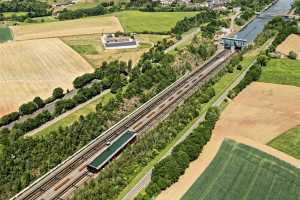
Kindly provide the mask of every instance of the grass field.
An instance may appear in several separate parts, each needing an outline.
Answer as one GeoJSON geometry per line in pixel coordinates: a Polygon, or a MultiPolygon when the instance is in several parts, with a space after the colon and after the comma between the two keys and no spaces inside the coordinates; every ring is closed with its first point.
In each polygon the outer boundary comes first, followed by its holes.
{"type": "Polygon", "coordinates": [[[13,16],[14,15],[19,16],[23,16],[27,14],[27,12],[3,12],[3,14],[5,18],[9,18],[13,16]]]}
{"type": "Polygon", "coordinates": [[[292,85],[300,87],[300,62],[299,60],[283,59],[271,59],[268,63],[266,67],[263,68],[263,72],[261,77],[259,81],[263,82],[274,83],[279,84],[292,85]]]}
{"type": "Polygon", "coordinates": [[[93,71],[93,68],[77,53],[58,39],[43,39],[39,40],[35,40],[4,43],[0,45],[0,85],[1,89],[0,96],[0,115],[2,115],[17,110],[20,104],[30,101],[36,96],[46,98],[52,95],[52,90],[56,87],[61,87],[64,89],[73,89],[72,81],[78,76],[84,73],[93,71]]]}
{"type": "Polygon", "coordinates": [[[182,200],[242,200],[240,199],[248,200],[252,199],[259,200],[264,200],[268,199],[277,200],[300,200],[300,169],[293,166],[268,154],[248,146],[229,140],[225,140],[213,161],[201,176],[197,180],[182,198],[182,200]]]}
{"type": "Polygon", "coordinates": [[[95,34],[91,35],[77,36],[65,37],[61,39],[67,44],[84,57],[95,67],[99,67],[104,61],[110,61],[118,59],[127,62],[130,58],[133,62],[133,64],[136,64],[142,54],[146,51],[153,46],[153,44],[160,40],[170,36],[164,35],[158,35],[140,34],[136,36],[139,42],[139,47],[135,49],[127,49],[105,50],[103,47],[99,34],[95,34]]]}
{"type": "Polygon", "coordinates": [[[13,39],[12,36],[10,29],[6,26],[4,25],[0,25],[0,43],[8,41],[8,40],[12,40],[13,39]]]}
{"type": "Polygon", "coordinates": [[[278,137],[271,141],[268,145],[272,147],[288,154],[300,160],[300,125],[297,126],[289,130],[278,137]]]}
{"type": "Polygon", "coordinates": [[[91,112],[94,112],[97,104],[101,102],[103,104],[107,103],[110,98],[113,97],[113,94],[109,92],[109,93],[104,94],[95,99],[91,102],[78,110],[59,120],[54,123],[46,128],[43,129],[39,131],[34,135],[38,137],[40,136],[44,136],[46,134],[50,133],[51,131],[55,131],[59,129],[59,127],[65,127],[69,125],[70,125],[77,120],[78,120],[81,115],[84,116],[91,112]]]}
{"type": "Polygon", "coordinates": [[[172,27],[174,27],[177,21],[181,20],[185,17],[190,17],[196,15],[196,12],[152,12],[130,11],[124,11],[115,14],[118,18],[123,27],[126,32],[141,32],[145,31],[154,32],[163,32],[170,31],[172,27]]]}
{"type": "Polygon", "coordinates": [[[97,34],[108,32],[112,32],[123,31],[123,29],[117,18],[113,16],[100,16],[96,17],[91,17],[73,20],[62,21],[54,22],[50,22],[38,24],[29,24],[17,26],[11,26],[15,41],[16,40],[26,40],[44,38],[61,37],[66,36],[79,35],[94,34],[99,33],[97,34]]]}

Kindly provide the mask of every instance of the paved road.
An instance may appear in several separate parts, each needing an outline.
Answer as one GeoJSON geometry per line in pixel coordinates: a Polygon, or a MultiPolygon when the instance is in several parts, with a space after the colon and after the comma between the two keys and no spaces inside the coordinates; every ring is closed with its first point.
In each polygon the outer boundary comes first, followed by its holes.
{"type": "MultiPolygon", "coordinates": [[[[123,199],[124,200],[133,200],[138,194],[141,190],[142,190],[150,183],[151,179],[152,169],[145,174],[145,175],[127,194],[123,199]]],[[[213,106],[220,106],[222,102],[226,99],[229,92],[231,90],[238,84],[239,84],[242,79],[243,79],[250,67],[253,63],[227,88],[224,92],[213,104],[213,106]]],[[[195,122],[186,132],[180,139],[180,140],[175,143],[177,144],[174,144],[174,147],[182,141],[189,135],[191,134],[194,129],[198,127],[200,123],[204,121],[205,115],[204,113],[203,115],[198,118],[195,122]]],[[[169,155],[171,152],[173,148],[162,158],[162,159],[169,155]]]]}

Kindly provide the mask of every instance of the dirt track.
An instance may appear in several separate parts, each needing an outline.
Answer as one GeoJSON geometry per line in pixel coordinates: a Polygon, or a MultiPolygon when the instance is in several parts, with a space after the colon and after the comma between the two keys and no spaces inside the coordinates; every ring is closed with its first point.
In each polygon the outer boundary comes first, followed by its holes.
{"type": "Polygon", "coordinates": [[[79,55],[73,50],[58,39],[43,39],[41,40],[35,40],[7,43],[0,45],[0,85],[1,89],[0,102],[0,116],[13,111],[16,111],[21,104],[31,100],[36,96],[44,98],[51,96],[53,88],[61,86],[64,89],[72,89],[72,82],[74,78],[84,73],[93,71],[93,68],[79,55]]]}

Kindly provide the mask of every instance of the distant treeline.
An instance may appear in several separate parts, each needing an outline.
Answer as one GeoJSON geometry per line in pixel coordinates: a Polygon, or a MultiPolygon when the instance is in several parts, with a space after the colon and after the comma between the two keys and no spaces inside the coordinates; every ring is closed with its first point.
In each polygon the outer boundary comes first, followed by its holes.
{"type": "Polygon", "coordinates": [[[248,20],[256,14],[256,12],[259,12],[264,9],[267,5],[271,4],[274,0],[251,0],[253,1],[245,0],[233,0],[228,6],[229,8],[236,7],[241,7],[241,15],[235,20],[236,24],[240,25],[244,25],[248,20]]]}
{"type": "MultiPolygon", "coordinates": [[[[13,0],[9,1],[1,1],[0,4],[0,13],[7,12],[26,12],[28,13],[21,16],[18,16],[14,15],[13,18],[14,16],[16,20],[19,19],[19,21],[24,21],[26,18],[31,17],[38,17],[50,15],[53,13],[48,9],[50,9],[50,5],[49,5],[45,2],[44,2],[37,0],[13,0]]],[[[1,17],[3,18],[3,14],[1,17]]]]}

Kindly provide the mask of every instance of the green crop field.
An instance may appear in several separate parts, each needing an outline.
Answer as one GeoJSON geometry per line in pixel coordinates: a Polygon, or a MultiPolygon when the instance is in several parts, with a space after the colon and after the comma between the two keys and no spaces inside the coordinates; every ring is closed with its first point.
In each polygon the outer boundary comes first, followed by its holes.
{"type": "Polygon", "coordinates": [[[218,153],[212,162],[202,175],[196,181],[183,197],[182,200],[248,200],[252,199],[259,200],[300,200],[300,169],[293,166],[268,154],[243,144],[237,143],[231,140],[225,140],[222,145],[218,153]]]}
{"type": "Polygon", "coordinates": [[[185,17],[189,17],[193,16],[197,14],[196,12],[152,12],[130,11],[124,11],[115,14],[118,18],[123,27],[126,32],[141,32],[145,31],[152,32],[163,32],[170,31],[175,25],[177,21],[181,20],[185,17]]]}
{"type": "Polygon", "coordinates": [[[300,159],[300,125],[297,126],[289,130],[285,133],[279,136],[273,140],[267,145],[269,145],[274,148],[286,153],[298,159],[300,159]]]}
{"type": "Polygon", "coordinates": [[[261,77],[260,80],[262,82],[266,82],[270,83],[281,84],[292,85],[300,87],[300,60],[282,59],[271,59],[268,63],[266,67],[263,68],[263,72],[261,77]]]}
{"type": "Polygon", "coordinates": [[[12,40],[13,39],[12,36],[10,29],[6,26],[0,25],[0,43],[5,42],[9,40],[12,40]]]}

